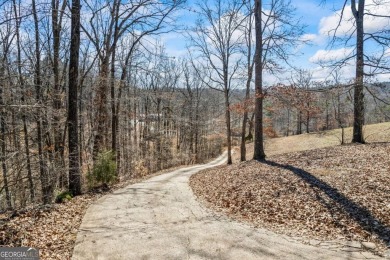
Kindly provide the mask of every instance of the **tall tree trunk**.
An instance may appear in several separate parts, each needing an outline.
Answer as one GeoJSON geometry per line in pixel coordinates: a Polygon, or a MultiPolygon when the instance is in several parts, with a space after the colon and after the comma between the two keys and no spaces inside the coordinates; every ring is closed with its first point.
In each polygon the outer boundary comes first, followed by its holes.
{"type": "MultiPolygon", "coordinates": [[[[30,199],[32,203],[35,201],[35,191],[32,174],[30,155],[30,150],[27,124],[26,119],[26,113],[22,113],[23,132],[26,157],[27,178],[28,180],[30,195],[30,199]]],[[[19,32],[20,24],[20,20],[18,10],[16,3],[16,0],[13,1],[15,19],[16,27],[15,25],[16,31],[17,54],[18,73],[19,83],[22,89],[21,101],[23,105],[25,102],[25,86],[23,77],[22,72],[21,53],[20,38],[20,30],[19,32]]]]}
{"type": "MultiPolygon", "coordinates": [[[[11,198],[8,183],[7,169],[6,158],[6,154],[5,125],[5,108],[2,106],[4,105],[3,98],[3,90],[4,86],[0,86],[0,104],[1,108],[0,115],[0,130],[1,128],[0,137],[0,146],[1,150],[0,157],[2,167],[3,183],[3,187],[5,191],[6,201],[8,209],[12,208],[11,198]]],[[[3,78],[4,72],[4,65],[6,64],[2,63],[4,64],[0,64],[0,77],[3,78]]]]}
{"type": "Polygon", "coordinates": [[[77,195],[81,194],[81,176],[79,166],[79,153],[78,130],[78,108],[77,108],[79,64],[80,33],[80,0],[72,0],[71,21],[71,36],[70,51],[69,74],[68,108],[68,138],[69,160],[69,189],[73,195],[77,195]]]}
{"type": "Polygon", "coordinates": [[[195,109],[195,144],[195,149],[196,163],[199,163],[199,153],[198,155],[199,149],[199,106],[200,100],[199,102],[199,97],[197,96],[196,104],[195,109]]]}
{"type": "MultiPolygon", "coordinates": [[[[241,157],[240,160],[242,161],[246,161],[246,129],[248,121],[248,102],[250,98],[250,87],[253,75],[253,66],[254,58],[252,61],[252,20],[253,14],[251,10],[248,18],[249,22],[248,27],[246,33],[247,34],[246,38],[246,42],[248,50],[247,57],[247,75],[248,77],[246,81],[246,89],[244,107],[244,112],[242,124],[241,137],[240,153],[241,157]]],[[[251,1],[249,1],[250,6],[251,5],[251,1]]]]}
{"type": "Polygon", "coordinates": [[[45,157],[43,153],[42,140],[42,119],[41,114],[42,98],[41,87],[42,83],[41,78],[41,69],[40,64],[41,56],[40,47],[39,24],[38,16],[36,8],[36,1],[32,0],[32,8],[34,21],[35,35],[35,54],[36,60],[34,76],[34,83],[36,90],[36,99],[39,106],[38,110],[37,121],[37,131],[38,153],[40,169],[40,179],[42,187],[42,195],[43,203],[47,204],[51,203],[53,190],[51,181],[49,177],[48,169],[45,161],[45,157]]]}
{"type": "Polygon", "coordinates": [[[66,177],[64,169],[64,153],[63,132],[61,128],[61,114],[62,104],[61,95],[60,74],[59,70],[60,50],[60,40],[62,21],[62,15],[64,11],[67,1],[64,0],[60,11],[59,0],[52,0],[51,9],[52,7],[52,22],[53,44],[53,65],[54,87],[54,92],[53,105],[54,111],[53,122],[54,144],[54,149],[55,167],[60,176],[58,176],[60,181],[59,183],[61,188],[66,185],[65,181],[66,177]]]}
{"type": "Polygon", "coordinates": [[[120,100],[116,101],[115,92],[115,66],[116,50],[119,31],[118,25],[118,21],[119,17],[118,16],[119,8],[118,4],[114,3],[114,7],[115,15],[114,17],[115,21],[114,36],[112,48],[111,59],[111,69],[110,80],[111,108],[111,112],[112,116],[111,125],[112,136],[111,145],[111,149],[113,153],[114,157],[117,162],[119,159],[117,160],[117,137],[118,125],[117,127],[118,119],[118,111],[116,111],[116,102],[120,102],[118,101],[120,100]]]}
{"type": "Polygon", "coordinates": [[[254,56],[255,62],[255,131],[254,154],[253,160],[264,160],[266,156],[264,151],[263,138],[263,102],[262,79],[263,66],[262,61],[263,46],[262,27],[262,0],[255,0],[255,11],[254,9],[255,17],[256,46],[255,58],[254,56]]]}
{"type": "MultiPolygon", "coordinates": [[[[125,64],[122,68],[122,72],[119,84],[118,97],[114,105],[115,106],[114,110],[111,111],[115,114],[113,114],[113,126],[112,124],[113,137],[112,141],[118,142],[117,141],[117,134],[119,131],[119,112],[121,107],[120,104],[125,83],[127,72],[127,68],[129,60],[130,59],[126,59],[125,64]],[[115,137],[114,139],[114,135],[115,133],[115,137]]],[[[120,146],[117,150],[116,144],[115,147],[112,147],[113,151],[116,151],[117,174],[119,176],[121,169],[121,155],[122,155],[120,146]]],[[[129,125],[130,133],[129,132],[130,137],[130,142],[131,140],[131,130],[129,125]]],[[[128,107],[130,108],[131,106],[130,101],[128,107]]],[[[131,122],[131,119],[127,120],[131,122]]],[[[131,109],[128,110],[131,111],[131,109]]]]}
{"type": "Polygon", "coordinates": [[[356,10],[356,0],[351,0],[351,6],[352,10],[356,23],[356,74],[354,92],[354,116],[353,133],[353,137],[352,142],[357,143],[365,143],[363,134],[364,116],[364,92],[363,94],[364,85],[364,27],[363,23],[364,19],[364,14],[365,0],[358,0],[358,10],[356,10]]]}

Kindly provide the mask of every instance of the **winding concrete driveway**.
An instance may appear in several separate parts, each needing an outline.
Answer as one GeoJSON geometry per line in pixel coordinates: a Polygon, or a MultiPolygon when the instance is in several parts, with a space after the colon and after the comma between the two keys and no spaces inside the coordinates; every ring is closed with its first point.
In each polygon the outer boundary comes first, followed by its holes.
{"type": "Polygon", "coordinates": [[[245,260],[256,259],[348,259],[365,258],[359,252],[341,252],[302,244],[285,236],[279,235],[263,229],[257,229],[245,224],[237,222],[203,207],[196,199],[188,184],[189,177],[200,170],[225,163],[225,154],[209,164],[180,169],[166,174],[155,177],[138,184],[134,184],[103,197],[88,209],[80,228],[73,254],[73,260],[134,259],[239,259],[245,260]]]}

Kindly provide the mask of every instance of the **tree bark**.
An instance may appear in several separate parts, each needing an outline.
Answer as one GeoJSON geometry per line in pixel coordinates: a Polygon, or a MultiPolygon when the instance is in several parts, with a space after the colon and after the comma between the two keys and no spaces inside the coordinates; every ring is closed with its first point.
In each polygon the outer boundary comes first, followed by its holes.
{"type": "Polygon", "coordinates": [[[240,160],[242,161],[246,161],[246,128],[248,121],[248,106],[247,102],[249,101],[250,97],[250,87],[252,79],[253,73],[253,63],[251,62],[252,50],[251,39],[252,41],[252,24],[251,26],[252,18],[251,20],[252,15],[250,15],[249,20],[250,20],[249,25],[248,31],[247,31],[249,40],[247,40],[248,44],[248,49],[247,64],[248,62],[247,71],[248,77],[246,81],[246,89],[244,107],[244,112],[242,125],[241,136],[240,155],[241,153],[240,160]]]}
{"type": "MultiPolygon", "coordinates": [[[[0,113],[0,130],[1,128],[0,137],[0,146],[1,150],[0,157],[2,167],[3,183],[3,187],[5,191],[5,194],[7,206],[10,210],[12,207],[11,198],[8,183],[7,169],[6,158],[6,150],[5,129],[5,116],[4,109],[2,106],[0,113]]],[[[4,105],[3,100],[3,86],[0,86],[0,106],[4,105]]],[[[3,73],[4,64],[0,64],[1,68],[0,67],[1,73],[0,72],[1,78],[3,78],[4,71],[3,73]]]]}
{"type": "MultiPolygon", "coordinates": [[[[20,20],[19,15],[17,9],[16,0],[13,1],[15,19],[16,37],[17,51],[17,55],[18,73],[19,83],[22,89],[21,101],[23,105],[25,102],[25,86],[23,77],[22,72],[21,51],[20,34],[19,27],[20,29],[20,20]]],[[[32,203],[35,201],[35,192],[32,174],[30,155],[30,148],[29,144],[28,131],[26,119],[26,115],[24,112],[22,115],[23,130],[24,140],[25,146],[26,160],[27,175],[30,193],[30,199],[32,203]]]]}
{"type": "Polygon", "coordinates": [[[69,191],[75,196],[81,194],[81,178],[79,166],[79,154],[78,131],[78,111],[77,104],[78,89],[79,59],[80,37],[80,0],[72,0],[71,19],[71,36],[70,51],[69,74],[68,108],[68,138],[69,160],[69,191]]]}
{"type": "Polygon", "coordinates": [[[255,23],[256,41],[255,64],[255,131],[254,154],[253,160],[264,160],[266,156],[264,151],[263,140],[263,102],[262,77],[263,68],[262,59],[263,46],[262,27],[262,0],[255,0],[255,23]]]}
{"type": "Polygon", "coordinates": [[[228,165],[232,164],[231,149],[232,151],[231,136],[231,124],[230,111],[229,96],[228,87],[227,76],[228,78],[227,68],[225,68],[224,71],[226,70],[224,77],[225,77],[225,88],[224,92],[225,102],[225,116],[226,124],[227,144],[227,151],[228,155],[227,162],[228,165]]]}
{"type": "Polygon", "coordinates": [[[364,14],[365,0],[358,0],[358,10],[356,10],[356,0],[351,0],[351,6],[352,10],[356,23],[356,74],[354,92],[354,117],[353,132],[353,136],[352,143],[365,143],[363,134],[364,116],[364,95],[363,91],[364,87],[364,23],[363,25],[364,18],[364,14]]]}
{"type": "Polygon", "coordinates": [[[115,17],[114,15],[115,23],[114,34],[113,41],[111,57],[111,65],[110,84],[111,106],[111,114],[112,118],[111,125],[112,136],[111,145],[111,149],[113,153],[114,157],[114,159],[118,162],[120,158],[117,159],[117,137],[118,125],[117,127],[118,121],[118,112],[116,109],[116,102],[120,103],[120,100],[116,101],[115,88],[115,66],[116,50],[118,38],[119,30],[118,25],[119,13],[118,15],[119,10],[119,6],[115,3],[114,2],[114,7],[115,17]]]}
{"type": "MultiPolygon", "coordinates": [[[[49,175],[43,152],[42,141],[42,121],[40,108],[39,107],[37,118],[37,131],[38,153],[40,169],[40,179],[42,187],[42,195],[43,203],[47,204],[51,203],[53,190],[52,184],[49,175]]],[[[34,23],[35,35],[35,52],[36,62],[34,70],[34,83],[36,90],[36,98],[38,105],[42,105],[42,101],[41,84],[42,86],[41,74],[40,59],[41,61],[40,42],[39,29],[38,16],[36,8],[36,1],[32,0],[32,7],[34,23]]]]}
{"type": "Polygon", "coordinates": [[[52,0],[51,6],[52,10],[52,22],[53,44],[53,65],[54,87],[54,92],[53,105],[54,111],[53,122],[54,144],[54,151],[55,165],[60,175],[59,177],[60,181],[60,187],[64,185],[64,181],[66,178],[65,172],[63,170],[65,165],[64,160],[64,146],[61,125],[61,114],[62,104],[61,95],[60,74],[59,70],[60,50],[60,40],[62,21],[62,15],[64,11],[67,1],[64,0],[60,11],[59,0],[52,0]]]}

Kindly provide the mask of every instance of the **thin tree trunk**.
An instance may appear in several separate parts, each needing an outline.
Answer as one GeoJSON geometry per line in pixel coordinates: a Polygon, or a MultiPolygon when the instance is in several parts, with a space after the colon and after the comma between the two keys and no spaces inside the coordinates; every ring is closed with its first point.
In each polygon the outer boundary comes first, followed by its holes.
{"type": "Polygon", "coordinates": [[[308,110],[306,113],[306,133],[309,133],[310,121],[310,113],[308,110]]]}
{"type": "MultiPolygon", "coordinates": [[[[247,57],[247,73],[248,77],[246,83],[246,89],[244,107],[244,113],[243,117],[241,135],[241,139],[240,152],[241,156],[240,160],[242,161],[246,161],[246,129],[248,121],[248,106],[247,102],[249,101],[250,97],[250,87],[253,75],[254,58],[252,61],[252,19],[253,15],[252,10],[250,10],[249,21],[248,27],[246,33],[247,34],[246,38],[246,42],[248,50],[247,57]]],[[[251,1],[249,1],[249,4],[251,4],[251,1]]]]}
{"type": "MultiPolygon", "coordinates": [[[[23,132],[24,138],[26,158],[27,177],[28,179],[30,194],[30,199],[32,203],[35,201],[35,192],[33,180],[32,175],[31,162],[30,158],[28,130],[27,125],[26,118],[26,114],[22,113],[23,132]]],[[[25,102],[25,86],[23,77],[22,72],[21,53],[20,38],[20,30],[19,32],[20,24],[20,20],[17,9],[16,0],[13,1],[16,26],[16,31],[17,55],[18,73],[19,83],[22,89],[21,101],[23,105],[25,102]]]]}
{"type": "Polygon", "coordinates": [[[117,160],[117,137],[118,125],[117,127],[118,119],[118,111],[116,111],[116,102],[120,102],[115,100],[115,67],[116,49],[118,37],[119,30],[118,25],[118,19],[119,6],[115,3],[114,2],[115,18],[114,16],[115,22],[114,37],[113,41],[111,59],[111,70],[110,79],[111,109],[112,118],[111,125],[112,136],[111,145],[111,149],[114,155],[115,160],[117,160]]]}
{"type": "Polygon", "coordinates": [[[300,111],[298,111],[297,120],[297,132],[298,136],[300,134],[302,134],[302,112],[300,111]]]}
{"type": "Polygon", "coordinates": [[[64,146],[62,133],[61,126],[61,109],[62,107],[60,77],[59,67],[60,53],[60,38],[62,22],[62,14],[64,11],[67,1],[63,1],[63,5],[60,11],[59,0],[52,0],[52,22],[53,44],[53,65],[54,87],[54,95],[53,104],[54,112],[53,121],[54,143],[54,150],[55,166],[60,175],[59,177],[60,183],[59,183],[61,188],[64,187],[64,181],[60,181],[66,179],[64,168],[64,146]]]}
{"type": "MultiPolygon", "coordinates": [[[[7,206],[10,210],[12,207],[11,198],[8,183],[7,169],[6,158],[6,150],[5,129],[5,117],[4,108],[2,107],[0,113],[0,130],[1,128],[0,137],[0,145],[1,149],[0,158],[2,167],[3,183],[3,187],[5,191],[6,200],[7,206]]],[[[3,106],[4,105],[3,100],[3,86],[1,86],[0,89],[0,105],[3,106]]],[[[3,69],[3,64],[0,64],[2,72],[0,74],[2,79],[4,74],[3,69]]]]}
{"type": "MultiPolygon", "coordinates": [[[[131,52],[129,52],[126,58],[124,66],[122,67],[122,71],[120,80],[118,93],[118,97],[116,101],[114,101],[114,108],[112,108],[113,117],[112,122],[112,129],[113,133],[112,138],[112,149],[115,155],[116,152],[117,173],[119,177],[119,175],[121,166],[121,154],[120,149],[117,149],[117,137],[119,122],[120,104],[122,96],[123,88],[124,87],[127,73],[127,67],[130,60],[131,54],[131,52]],[[115,146],[114,144],[115,141],[115,146]]],[[[113,78],[111,78],[112,82],[111,83],[111,98],[115,97],[113,78]]],[[[115,75],[115,69],[111,68],[111,75],[115,75]]],[[[115,61],[113,57],[112,62],[112,68],[113,67],[114,61],[115,61]]],[[[115,49],[112,54],[114,58],[115,56],[115,49]]],[[[131,138],[131,131],[130,133],[130,140],[131,138]]],[[[131,107],[131,104],[129,104],[129,107],[131,107]]]]}
{"type": "Polygon", "coordinates": [[[288,108],[287,111],[287,132],[286,136],[289,136],[290,128],[290,108],[288,108]]]}
{"type": "Polygon", "coordinates": [[[98,153],[102,151],[105,147],[105,139],[104,135],[106,132],[108,115],[107,114],[107,109],[106,105],[107,99],[108,75],[109,67],[109,59],[110,55],[103,58],[102,63],[100,68],[99,77],[100,80],[97,93],[96,94],[95,105],[97,108],[96,117],[95,121],[97,125],[97,130],[94,141],[93,158],[94,162],[97,157],[98,153]]]}
{"type": "MultiPolygon", "coordinates": [[[[51,203],[52,197],[52,188],[51,183],[49,179],[49,175],[47,171],[47,166],[44,160],[45,160],[43,152],[42,141],[42,121],[40,108],[39,107],[37,118],[37,131],[38,153],[40,169],[40,179],[42,187],[42,195],[43,203],[47,204],[51,203]]],[[[32,4],[35,32],[35,52],[36,60],[34,76],[34,82],[36,90],[36,98],[38,105],[42,106],[42,98],[41,87],[42,83],[41,78],[40,58],[41,60],[40,45],[39,26],[35,0],[32,0],[32,4]]]]}
{"type": "MultiPolygon", "coordinates": [[[[224,93],[225,95],[225,114],[226,126],[227,144],[227,150],[228,154],[227,163],[228,165],[232,164],[232,156],[231,149],[232,151],[231,136],[231,126],[230,109],[229,98],[229,94],[226,88],[224,93]]],[[[227,82],[225,82],[226,84],[227,86],[227,82]]]]}

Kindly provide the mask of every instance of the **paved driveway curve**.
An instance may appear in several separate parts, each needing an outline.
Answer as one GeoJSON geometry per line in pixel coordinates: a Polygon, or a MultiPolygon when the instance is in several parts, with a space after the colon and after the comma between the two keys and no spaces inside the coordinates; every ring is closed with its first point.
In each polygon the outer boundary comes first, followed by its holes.
{"type": "Polygon", "coordinates": [[[229,219],[204,207],[197,201],[188,184],[189,176],[203,169],[223,164],[226,156],[224,155],[208,164],[181,169],[149,179],[141,183],[134,184],[103,197],[88,209],[80,228],[73,254],[73,260],[92,259],[100,260],[127,259],[262,259],[355,259],[360,256],[354,252],[337,252],[322,248],[305,245],[269,231],[252,227],[229,219]]]}

